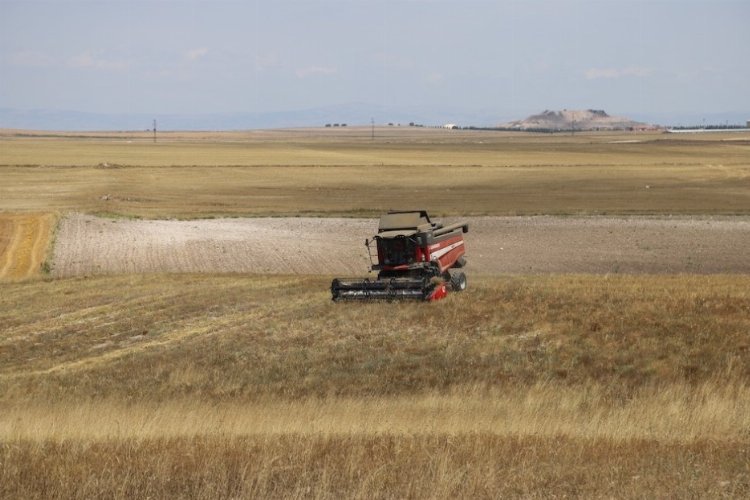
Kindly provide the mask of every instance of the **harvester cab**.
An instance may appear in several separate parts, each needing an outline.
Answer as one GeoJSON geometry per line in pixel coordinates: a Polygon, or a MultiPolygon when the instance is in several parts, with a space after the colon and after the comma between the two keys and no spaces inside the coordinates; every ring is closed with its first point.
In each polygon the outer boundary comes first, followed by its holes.
{"type": "Polygon", "coordinates": [[[377,279],[339,278],[333,280],[331,287],[333,300],[407,299],[434,300],[445,297],[449,290],[460,291],[466,289],[466,278],[464,272],[456,270],[466,265],[463,233],[468,232],[468,223],[458,223],[447,226],[431,221],[425,210],[415,211],[392,211],[381,216],[377,234],[371,239],[364,241],[372,262],[371,270],[378,273],[377,279]]]}

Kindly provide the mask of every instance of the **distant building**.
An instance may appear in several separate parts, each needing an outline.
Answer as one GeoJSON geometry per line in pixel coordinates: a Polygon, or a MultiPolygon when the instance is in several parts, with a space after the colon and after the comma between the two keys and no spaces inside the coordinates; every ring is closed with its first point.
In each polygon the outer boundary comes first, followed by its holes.
{"type": "Polygon", "coordinates": [[[459,127],[455,124],[449,123],[444,125],[443,128],[450,129],[456,129],[459,127]]]}

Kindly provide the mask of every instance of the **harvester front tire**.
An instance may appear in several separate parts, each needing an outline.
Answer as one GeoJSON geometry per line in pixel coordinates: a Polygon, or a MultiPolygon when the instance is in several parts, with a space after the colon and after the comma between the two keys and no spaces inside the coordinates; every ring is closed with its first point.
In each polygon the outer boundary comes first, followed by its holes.
{"type": "Polygon", "coordinates": [[[467,282],[465,274],[462,272],[454,272],[456,273],[451,273],[450,280],[451,287],[453,291],[458,292],[464,291],[467,286],[467,282]]]}

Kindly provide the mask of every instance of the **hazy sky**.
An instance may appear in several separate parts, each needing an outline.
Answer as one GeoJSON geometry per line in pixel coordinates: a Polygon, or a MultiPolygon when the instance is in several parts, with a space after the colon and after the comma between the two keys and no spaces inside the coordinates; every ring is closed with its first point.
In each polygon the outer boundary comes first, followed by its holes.
{"type": "Polygon", "coordinates": [[[278,111],[357,102],[379,105],[495,111],[506,116],[515,112],[570,108],[601,108],[615,114],[750,111],[750,0],[648,1],[331,0],[159,1],[0,0],[0,107],[24,109],[42,108],[112,113],[205,113],[278,111]]]}

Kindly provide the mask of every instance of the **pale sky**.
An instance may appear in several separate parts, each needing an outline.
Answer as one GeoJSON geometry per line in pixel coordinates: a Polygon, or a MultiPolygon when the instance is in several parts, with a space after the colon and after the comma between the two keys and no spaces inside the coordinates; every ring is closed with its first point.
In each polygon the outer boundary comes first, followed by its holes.
{"type": "Polygon", "coordinates": [[[207,113],[284,111],[350,103],[491,112],[506,116],[551,109],[594,108],[631,116],[646,113],[676,114],[750,111],[750,1],[702,0],[637,1],[341,0],[156,1],[0,0],[0,108],[70,110],[101,113],[207,113]]]}

